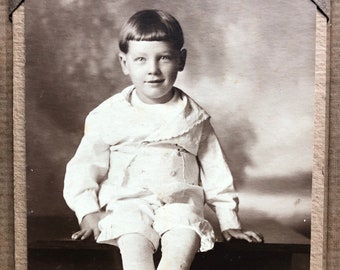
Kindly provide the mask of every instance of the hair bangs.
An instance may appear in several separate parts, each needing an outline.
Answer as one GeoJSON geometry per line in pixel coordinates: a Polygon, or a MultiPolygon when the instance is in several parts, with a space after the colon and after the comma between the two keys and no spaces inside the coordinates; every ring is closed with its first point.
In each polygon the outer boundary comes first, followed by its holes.
{"type": "Polygon", "coordinates": [[[161,27],[164,25],[148,24],[145,24],[141,25],[137,25],[135,31],[134,31],[127,36],[127,40],[146,41],[166,41],[171,40],[173,35],[164,27],[161,27]]]}
{"type": "Polygon", "coordinates": [[[164,41],[171,42],[175,49],[181,49],[184,43],[183,33],[180,25],[176,19],[169,14],[163,11],[157,10],[145,10],[135,13],[137,14],[133,15],[123,27],[120,36],[119,47],[122,52],[127,53],[128,49],[128,41],[134,40],[137,41],[164,41]]]}

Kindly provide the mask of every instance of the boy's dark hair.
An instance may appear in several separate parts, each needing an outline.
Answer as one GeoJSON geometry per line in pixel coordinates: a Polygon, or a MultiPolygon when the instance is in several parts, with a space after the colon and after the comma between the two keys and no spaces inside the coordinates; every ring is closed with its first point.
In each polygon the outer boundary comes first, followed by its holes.
{"type": "Polygon", "coordinates": [[[165,41],[173,43],[174,49],[180,50],[184,44],[184,40],[183,33],[181,27],[179,23],[173,16],[166,12],[159,10],[150,9],[152,10],[143,10],[136,13],[124,24],[121,30],[119,40],[119,46],[120,50],[124,53],[128,53],[128,43],[130,40],[141,41],[165,41]]]}

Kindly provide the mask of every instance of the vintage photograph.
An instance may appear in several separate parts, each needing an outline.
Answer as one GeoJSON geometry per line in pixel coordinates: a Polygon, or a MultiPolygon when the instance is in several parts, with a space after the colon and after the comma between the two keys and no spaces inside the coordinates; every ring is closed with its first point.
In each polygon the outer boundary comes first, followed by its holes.
{"type": "Polygon", "coordinates": [[[63,0],[57,1],[35,0],[25,2],[25,26],[26,62],[25,66],[28,268],[33,269],[276,269],[309,270],[312,171],[315,56],[315,25],[316,7],[313,1],[238,1],[234,0],[202,1],[144,1],[102,0],[94,2],[77,0],[63,0]]]}

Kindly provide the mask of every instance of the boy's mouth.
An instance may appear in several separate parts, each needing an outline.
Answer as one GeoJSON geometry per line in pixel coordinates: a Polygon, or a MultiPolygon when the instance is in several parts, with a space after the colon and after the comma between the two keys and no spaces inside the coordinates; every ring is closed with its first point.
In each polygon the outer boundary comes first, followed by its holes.
{"type": "Polygon", "coordinates": [[[158,84],[164,82],[164,79],[159,79],[155,80],[149,80],[145,81],[145,83],[150,84],[158,84]]]}

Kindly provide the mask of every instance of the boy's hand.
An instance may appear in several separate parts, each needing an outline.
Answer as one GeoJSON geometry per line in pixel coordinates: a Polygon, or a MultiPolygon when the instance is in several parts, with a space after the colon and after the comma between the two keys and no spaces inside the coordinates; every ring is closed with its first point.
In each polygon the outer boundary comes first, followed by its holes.
{"type": "Polygon", "coordinates": [[[97,239],[100,233],[98,226],[98,222],[102,219],[105,214],[104,212],[94,212],[96,213],[91,213],[85,216],[82,220],[80,224],[80,226],[81,230],[76,232],[71,236],[73,240],[82,240],[86,239],[92,235],[93,235],[95,240],[97,239]]]}
{"type": "Polygon", "coordinates": [[[260,233],[256,233],[252,231],[244,231],[241,229],[229,229],[222,232],[222,233],[226,241],[230,241],[232,238],[245,240],[251,243],[251,242],[256,243],[260,243],[264,241],[263,237],[260,233]]]}

